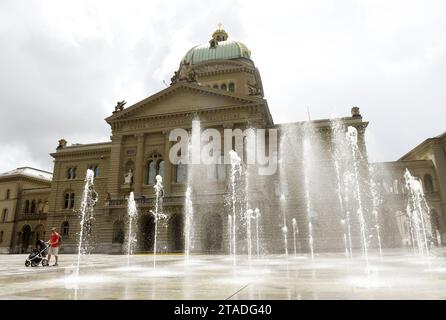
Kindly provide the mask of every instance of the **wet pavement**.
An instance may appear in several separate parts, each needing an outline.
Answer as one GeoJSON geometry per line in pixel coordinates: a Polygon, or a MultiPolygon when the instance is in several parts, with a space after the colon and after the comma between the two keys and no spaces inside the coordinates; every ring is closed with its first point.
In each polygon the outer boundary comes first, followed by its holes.
{"type": "Polygon", "coordinates": [[[127,256],[97,254],[83,257],[77,280],[74,273],[77,260],[77,255],[61,255],[59,267],[24,267],[24,261],[28,255],[0,255],[0,299],[221,299],[446,299],[446,257],[442,251],[434,251],[430,258],[423,258],[408,251],[390,250],[384,252],[384,257],[370,256],[368,262],[362,257],[347,258],[341,254],[318,254],[313,263],[307,255],[290,255],[287,259],[282,255],[269,255],[258,258],[254,256],[250,261],[244,256],[239,256],[235,267],[231,258],[227,256],[205,255],[193,255],[186,263],[182,255],[157,255],[156,269],[153,269],[153,255],[135,255],[130,257],[130,265],[127,264],[127,256]]]}

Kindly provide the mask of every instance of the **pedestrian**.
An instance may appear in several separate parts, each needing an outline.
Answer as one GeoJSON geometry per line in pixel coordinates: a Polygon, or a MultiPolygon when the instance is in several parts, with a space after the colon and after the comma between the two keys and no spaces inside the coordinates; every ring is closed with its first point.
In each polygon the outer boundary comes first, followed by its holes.
{"type": "Polygon", "coordinates": [[[54,227],[51,228],[51,233],[50,240],[46,243],[50,244],[50,247],[48,255],[48,265],[49,265],[52,254],[53,255],[55,256],[55,264],[52,265],[54,266],[58,266],[58,256],[60,239],[60,235],[56,232],[56,228],[54,227]]]}

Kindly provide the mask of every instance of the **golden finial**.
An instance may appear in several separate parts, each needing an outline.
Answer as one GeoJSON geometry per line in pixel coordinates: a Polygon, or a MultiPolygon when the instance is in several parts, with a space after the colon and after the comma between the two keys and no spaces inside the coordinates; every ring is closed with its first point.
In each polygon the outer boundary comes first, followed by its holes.
{"type": "Polygon", "coordinates": [[[217,25],[217,30],[213,33],[212,37],[215,41],[220,42],[218,41],[223,41],[227,40],[228,36],[228,35],[224,29],[223,30],[223,26],[221,22],[220,21],[217,25]]]}

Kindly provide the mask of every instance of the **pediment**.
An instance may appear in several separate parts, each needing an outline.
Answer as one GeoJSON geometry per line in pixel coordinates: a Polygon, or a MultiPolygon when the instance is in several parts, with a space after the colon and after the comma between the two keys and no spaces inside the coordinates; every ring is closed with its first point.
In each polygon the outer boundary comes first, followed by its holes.
{"type": "Polygon", "coordinates": [[[191,112],[196,112],[211,108],[225,107],[256,103],[264,101],[254,97],[246,97],[215,89],[200,86],[196,84],[182,83],[178,83],[167,88],[119,112],[114,114],[106,119],[108,122],[116,120],[125,120],[161,115],[191,112]]]}

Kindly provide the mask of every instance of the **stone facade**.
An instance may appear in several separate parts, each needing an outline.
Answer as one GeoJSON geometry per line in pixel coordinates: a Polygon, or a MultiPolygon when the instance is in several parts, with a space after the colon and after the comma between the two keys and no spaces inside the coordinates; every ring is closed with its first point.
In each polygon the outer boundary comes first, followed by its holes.
{"type": "Polygon", "coordinates": [[[41,239],[45,237],[45,227],[47,216],[49,209],[51,178],[51,173],[31,168],[20,168],[1,174],[0,175],[0,208],[1,212],[0,221],[0,253],[17,253],[28,252],[35,244],[36,240],[41,239]]]}
{"type": "MultiPolygon", "coordinates": [[[[281,235],[283,209],[296,219],[300,232],[297,239],[299,251],[308,251],[308,233],[301,160],[303,137],[300,133],[305,123],[274,124],[264,93],[259,71],[249,57],[249,50],[240,43],[228,43],[232,55],[240,47],[240,56],[212,58],[212,51],[227,34],[221,30],[215,34],[226,34],[222,39],[213,38],[207,57],[201,50],[200,62],[193,64],[192,50],[184,58],[169,87],[125,109],[125,101],[119,102],[110,116],[105,119],[111,128],[110,142],[76,145],[70,145],[62,138],[55,152],[50,155],[54,158],[53,181],[36,181],[28,177],[0,179],[0,210],[6,209],[10,212],[5,221],[0,221],[0,230],[3,234],[0,249],[3,253],[27,251],[33,240],[49,233],[50,228],[54,226],[59,229],[63,240],[62,252],[75,252],[77,248],[77,236],[80,227],[78,215],[86,170],[90,168],[96,173],[94,187],[98,194],[93,229],[96,238],[94,252],[119,253],[124,251],[127,223],[126,200],[130,192],[134,192],[140,214],[137,223],[137,252],[153,251],[153,219],[149,213],[154,205],[154,180],[156,173],[163,176],[165,192],[163,210],[169,221],[159,229],[157,250],[163,252],[183,252],[184,202],[187,181],[178,167],[170,163],[168,154],[173,142],[169,141],[169,132],[179,127],[191,131],[192,119],[199,117],[202,129],[214,128],[221,132],[227,128],[244,130],[248,128],[278,129],[279,139],[291,130],[297,133],[288,144],[277,152],[287,154],[289,147],[296,151],[287,163],[287,178],[281,176],[280,170],[273,175],[251,177],[249,193],[252,206],[259,208],[262,215],[261,233],[262,251],[277,252],[283,247],[281,235]],[[31,214],[24,214],[25,202],[44,200],[44,206],[31,214]],[[286,179],[288,199],[285,207],[280,201],[286,179]],[[10,190],[9,198],[4,197],[6,190],[10,190]]],[[[401,246],[401,236],[405,231],[398,229],[398,219],[394,213],[404,209],[401,179],[406,168],[433,185],[425,187],[441,235],[446,236],[446,139],[444,135],[427,141],[396,162],[374,164],[381,184],[385,187],[388,212],[381,212],[381,222],[387,230],[385,242],[386,246],[401,246]]],[[[226,196],[228,192],[229,165],[221,172],[204,170],[199,173],[194,194],[194,252],[227,252],[229,247],[226,196]]],[[[343,246],[339,222],[339,200],[334,191],[336,177],[330,153],[332,149],[331,124],[330,119],[311,121],[320,142],[320,152],[314,164],[321,178],[310,181],[320,191],[314,194],[315,209],[323,216],[315,227],[315,244],[317,251],[341,250],[343,246]]],[[[358,144],[363,156],[360,171],[365,172],[368,166],[367,153],[364,136],[368,123],[362,119],[359,109],[354,107],[351,115],[342,119],[343,123],[358,130],[358,144]]],[[[291,232],[288,237],[290,251],[292,246],[291,232]]],[[[243,248],[245,240],[241,236],[239,246],[243,248]]]]}

